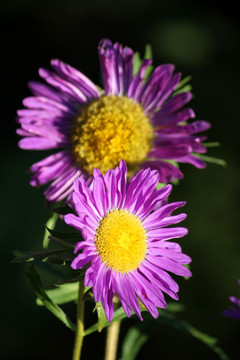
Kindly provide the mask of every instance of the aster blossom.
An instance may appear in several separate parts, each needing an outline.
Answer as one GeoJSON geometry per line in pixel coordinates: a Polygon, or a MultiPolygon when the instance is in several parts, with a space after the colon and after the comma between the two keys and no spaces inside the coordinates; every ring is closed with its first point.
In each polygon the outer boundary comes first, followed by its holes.
{"type": "MultiPolygon", "coordinates": [[[[228,317],[233,318],[237,320],[240,320],[240,299],[234,296],[230,296],[229,299],[233,305],[228,308],[230,309],[223,311],[223,315],[227,316],[228,317]]],[[[238,283],[240,286],[240,280],[239,278],[238,283]]]]}
{"type": "Polygon", "coordinates": [[[28,84],[33,96],[23,99],[24,109],[18,110],[18,120],[20,127],[16,132],[23,137],[18,144],[20,148],[30,150],[54,150],[54,153],[31,166],[30,170],[33,174],[30,184],[36,186],[50,183],[45,192],[48,201],[58,201],[64,198],[72,191],[74,179],[81,175],[86,179],[92,175],[94,168],[98,168],[103,173],[119,164],[121,158],[126,161],[130,176],[134,175],[140,168],[149,168],[158,170],[160,182],[167,183],[183,177],[182,171],[171,162],[189,163],[199,168],[205,167],[205,163],[194,153],[204,153],[206,149],[201,142],[206,138],[197,134],[209,128],[209,123],[205,121],[195,121],[189,124],[188,120],[195,117],[194,111],[188,107],[183,107],[191,100],[191,92],[173,93],[180,81],[181,73],[174,73],[174,64],[159,65],[146,80],[145,73],[153,61],[149,59],[144,59],[137,73],[133,75],[133,59],[134,53],[132,49],[105,39],[100,41],[98,50],[104,87],[101,91],[95,84],[79,71],[64,62],[55,59],[51,61],[53,71],[41,68],[38,73],[45,83],[33,81],[28,84]]]}
{"type": "Polygon", "coordinates": [[[74,189],[68,200],[75,212],[64,216],[64,220],[67,224],[81,231],[84,240],[76,243],[74,252],[76,256],[71,265],[73,269],[79,270],[88,265],[84,279],[85,286],[92,287],[95,302],[101,301],[108,321],[112,320],[114,309],[112,299],[116,292],[127,316],[131,316],[132,310],[142,319],[138,298],[155,319],[158,315],[158,308],[166,308],[167,304],[163,294],[168,294],[173,299],[178,300],[179,287],[168,272],[182,276],[191,276],[191,272],[183,265],[191,263],[191,258],[182,253],[180,245],[167,240],[175,238],[180,238],[187,234],[187,229],[183,227],[166,227],[181,222],[187,215],[183,213],[175,216],[170,216],[175,209],[183,206],[186,202],[177,202],[169,203],[165,201],[171,192],[172,186],[167,185],[160,189],[156,189],[159,179],[159,173],[155,170],[148,169],[142,170],[128,182],[126,178],[127,168],[123,159],[115,170],[108,170],[104,177],[98,169],[94,170],[92,183],[86,182],[81,176],[74,181],[74,189]]]}

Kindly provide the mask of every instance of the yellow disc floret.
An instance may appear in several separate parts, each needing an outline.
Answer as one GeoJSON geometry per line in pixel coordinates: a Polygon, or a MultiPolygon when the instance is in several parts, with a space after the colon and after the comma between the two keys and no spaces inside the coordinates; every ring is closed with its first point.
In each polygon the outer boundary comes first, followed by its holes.
{"type": "Polygon", "coordinates": [[[80,167],[84,169],[88,174],[92,174],[94,169],[97,168],[104,174],[108,170],[117,166],[122,158],[128,164],[128,172],[130,175],[145,158],[151,147],[153,136],[153,132],[152,127],[140,104],[135,103],[133,100],[123,96],[104,96],[91,102],[83,107],[75,121],[72,130],[72,147],[75,158],[80,167]]]}
{"type": "Polygon", "coordinates": [[[135,215],[131,214],[124,210],[114,210],[108,213],[101,221],[96,233],[96,245],[98,252],[101,257],[103,262],[105,262],[107,266],[122,273],[126,273],[130,271],[136,270],[145,257],[147,249],[147,238],[145,230],[139,219],[135,215]]]}

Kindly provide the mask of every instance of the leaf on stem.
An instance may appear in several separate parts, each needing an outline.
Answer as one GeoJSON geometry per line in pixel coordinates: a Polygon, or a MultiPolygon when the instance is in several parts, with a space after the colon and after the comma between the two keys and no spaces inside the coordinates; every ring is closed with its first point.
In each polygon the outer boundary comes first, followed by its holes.
{"type": "Polygon", "coordinates": [[[30,262],[32,262],[36,260],[40,260],[45,261],[50,257],[54,255],[66,252],[66,248],[63,248],[59,249],[45,250],[37,252],[32,252],[28,254],[21,255],[13,259],[13,263],[30,262]]]}
{"type": "Polygon", "coordinates": [[[105,324],[109,321],[107,321],[103,307],[101,302],[97,302],[94,310],[97,310],[98,320],[98,332],[101,332],[104,328],[106,326],[105,324]]]}
{"type": "Polygon", "coordinates": [[[79,241],[83,240],[83,239],[80,232],[68,232],[64,233],[62,232],[56,231],[47,227],[48,232],[52,235],[51,236],[57,239],[64,240],[70,240],[68,241],[74,240],[76,243],[77,239],[79,241]]]}
{"type": "MultiPolygon", "coordinates": [[[[184,308],[181,304],[175,303],[169,303],[167,309],[158,309],[159,316],[156,320],[152,318],[149,313],[145,314],[144,319],[144,323],[146,323],[146,327],[137,326],[137,330],[132,331],[132,335],[130,332],[130,339],[126,339],[127,343],[127,350],[129,345],[133,338],[136,340],[136,347],[133,351],[133,355],[125,349],[123,353],[126,358],[123,357],[121,360],[133,360],[135,355],[138,353],[141,347],[147,339],[148,334],[147,329],[147,323],[151,323],[150,331],[155,324],[159,323],[163,323],[187,334],[199,340],[209,347],[213,351],[218,355],[221,360],[228,360],[227,356],[224,352],[218,345],[218,340],[202,332],[183,320],[177,319],[175,315],[178,312],[183,310],[184,308]]],[[[122,307],[115,311],[114,316],[112,322],[122,320],[127,317],[122,307]]],[[[85,335],[88,335],[98,330],[98,322],[90,327],[85,331],[85,335]]],[[[102,323],[102,328],[109,326],[111,324],[106,319],[106,323],[102,323]]],[[[141,304],[141,311],[144,312],[148,310],[141,304]]]]}
{"type": "Polygon", "coordinates": [[[62,309],[51,299],[49,297],[44,289],[40,278],[34,265],[32,264],[29,268],[27,274],[28,277],[37,297],[47,309],[51,312],[61,321],[69,328],[73,331],[75,331],[75,326],[62,309]]]}
{"type": "Polygon", "coordinates": [[[122,354],[120,358],[120,360],[134,360],[138,354],[143,345],[144,345],[149,338],[151,334],[155,329],[156,327],[156,323],[150,322],[146,320],[143,320],[145,321],[137,324],[137,325],[130,327],[123,341],[122,350],[122,354]]]}
{"type": "Polygon", "coordinates": [[[46,228],[44,233],[43,242],[43,248],[46,249],[48,248],[49,242],[49,233],[48,228],[50,228],[54,229],[56,225],[57,220],[59,216],[57,213],[53,213],[53,214],[48,220],[46,224],[46,228]]]}
{"type": "MultiPolygon", "coordinates": [[[[72,283],[67,283],[63,285],[60,285],[53,289],[47,290],[45,292],[48,297],[56,304],[64,304],[73,301],[77,300],[78,294],[78,284],[79,283],[76,282],[72,283]]],[[[44,305],[41,299],[39,297],[36,299],[36,303],[41,306],[43,306],[44,305]]]]}
{"type": "Polygon", "coordinates": [[[227,164],[225,160],[217,158],[204,155],[200,154],[193,154],[198,157],[204,161],[209,162],[207,163],[212,163],[222,166],[227,166],[227,164]]]}

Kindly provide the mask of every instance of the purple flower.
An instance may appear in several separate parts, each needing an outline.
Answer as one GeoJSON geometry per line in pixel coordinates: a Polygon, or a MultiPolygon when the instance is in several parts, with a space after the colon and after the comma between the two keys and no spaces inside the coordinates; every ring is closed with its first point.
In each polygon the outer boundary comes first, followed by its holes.
{"type": "Polygon", "coordinates": [[[159,171],[149,169],[141,170],[128,183],[126,179],[127,168],[123,159],[115,170],[108,170],[104,177],[98,169],[94,169],[92,184],[87,183],[81,176],[74,181],[74,189],[69,198],[70,203],[77,214],[69,214],[64,217],[66,223],[81,231],[84,240],[76,243],[74,252],[76,256],[71,265],[72,269],[81,269],[88,264],[84,281],[86,287],[92,287],[95,302],[101,301],[108,321],[112,320],[114,310],[112,300],[115,292],[118,296],[126,314],[129,318],[133,310],[142,320],[138,298],[154,318],[158,316],[157,308],[166,308],[167,304],[164,297],[163,292],[177,301],[179,288],[168,272],[182,276],[191,276],[191,272],[183,265],[191,263],[191,258],[182,253],[180,245],[169,240],[175,238],[180,238],[187,234],[187,229],[182,227],[167,227],[176,224],[186,218],[186,214],[182,213],[174,216],[170,216],[175,209],[183,206],[186,202],[178,202],[168,203],[164,200],[169,196],[172,186],[168,185],[156,191],[159,180],[159,171]]]}
{"type": "Polygon", "coordinates": [[[205,138],[197,133],[207,130],[211,124],[205,121],[195,121],[188,125],[187,120],[196,117],[192,108],[184,107],[191,100],[191,92],[174,93],[181,79],[181,73],[174,73],[174,65],[168,64],[158,66],[146,81],[145,74],[152,61],[148,59],[143,60],[137,74],[133,75],[133,50],[117,43],[113,44],[110,40],[101,40],[98,49],[104,86],[104,90],[101,90],[81,72],[59,60],[51,60],[53,71],[41,68],[38,73],[45,83],[35,81],[28,83],[33,96],[24,99],[23,103],[26,108],[18,111],[18,120],[21,127],[16,132],[24,138],[19,141],[19,148],[30,150],[56,150],[51,155],[32,165],[30,171],[34,174],[30,182],[31,186],[39,186],[51,182],[44,194],[49,201],[57,201],[63,199],[72,191],[74,179],[81,175],[86,178],[92,175],[94,168],[98,168],[103,173],[112,168],[116,167],[122,158],[126,161],[128,168],[128,174],[132,177],[140,168],[148,168],[155,169],[159,172],[160,182],[164,183],[171,182],[174,178],[181,179],[184,175],[172,162],[190,163],[199,168],[205,168],[205,163],[194,153],[204,153],[207,149],[201,144],[205,138]]]}
{"type": "MultiPolygon", "coordinates": [[[[240,299],[236,297],[232,296],[228,298],[233,304],[233,306],[230,306],[228,310],[224,310],[222,314],[228,317],[233,318],[237,320],[240,320],[240,299]]],[[[239,278],[238,283],[240,286],[240,280],[239,278]]]]}

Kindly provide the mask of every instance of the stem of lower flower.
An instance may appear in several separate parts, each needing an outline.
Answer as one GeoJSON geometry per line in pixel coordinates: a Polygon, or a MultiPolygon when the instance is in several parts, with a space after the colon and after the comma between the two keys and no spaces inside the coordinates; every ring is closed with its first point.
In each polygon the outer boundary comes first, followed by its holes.
{"type": "Polygon", "coordinates": [[[78,299],[77,310],[77,320],[75,337],[75,341],[72,360],[80,360],[84,333],[84,303],[83,299],[84,291],[84,283],[82,279],[79,283],[78,299]]]}
{"type": "MultiPolygon", "coordinates": [[[[114,360],[116,359],[118,343],[120,328],[121,321],[114,321],[109,326],[107,330],[106,346],[105,353],[105,360],[114,360]]],[[[119,299],[116,297],[115,296],[113,300],[115,309],[119,306],[119,299]]]]}

